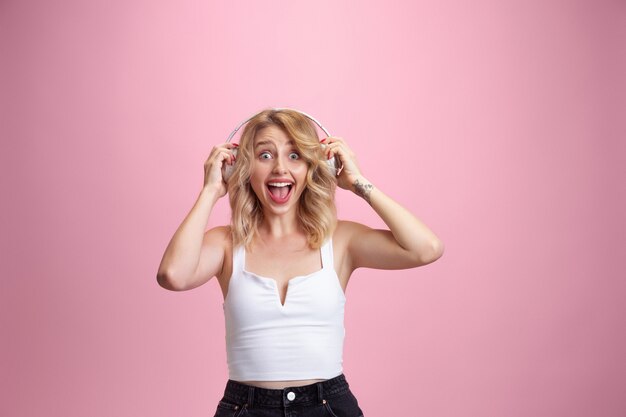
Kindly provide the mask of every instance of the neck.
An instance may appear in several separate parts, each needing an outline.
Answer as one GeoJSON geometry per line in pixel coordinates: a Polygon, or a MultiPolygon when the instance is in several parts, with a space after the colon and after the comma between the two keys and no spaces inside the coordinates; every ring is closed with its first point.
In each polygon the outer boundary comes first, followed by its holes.
{"type": "Polygon", "coordinates": [[[260,224],[259,231],[261,236],[267,240],[273,241],[277,241],[296,236],[303,236],[304,234],[300,226],[297,221],[295,210],[280,215],[274,214],[266,214],[261,225],[260,224]]]}

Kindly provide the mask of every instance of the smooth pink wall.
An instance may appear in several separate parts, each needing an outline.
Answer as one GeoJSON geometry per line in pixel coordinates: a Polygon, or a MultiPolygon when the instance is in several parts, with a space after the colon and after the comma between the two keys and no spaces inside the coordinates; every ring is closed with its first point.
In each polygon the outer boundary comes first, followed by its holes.
{"type": "MultiPolygon", "coordinates": [[[[572,417],[625,416],[626,326],[624,249],[626,245],[625,137],[626,7],[622,1],[406,1],[402,2],[282,1],[43,1],[5,0],[0,3],[2,266],[0,297],[0,415],[77,417],[212,416],[227,379],[221,294],[216,279],[190,292],[169,292],[156,285],[156,271],[168,241],[193,204],[202,185],[203,164],[213,146],[224,141],[238,122],[266,106],[294,107],[310,113],[353,148],[365,177],[420,218],[444,241],[446,252],[440,260],[423,268],[401,271],[356,270],[348,288],[344,371],[367,417],[388,416],[572,417]]],[[[367,204],[344,190],[337,191],[340,217],[383,228],[384,224],[367,204]]],[[[228,205],[224,198],[211,217],[208,227],[228,222],[228,205]]]]}

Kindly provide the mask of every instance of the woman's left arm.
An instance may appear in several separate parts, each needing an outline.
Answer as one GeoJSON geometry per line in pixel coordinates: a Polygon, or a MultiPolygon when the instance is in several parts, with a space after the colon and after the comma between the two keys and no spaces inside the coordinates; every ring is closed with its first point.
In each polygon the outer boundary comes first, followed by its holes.
{"type": "Polygon", "coordinates": [[[329,137],[323,142],[328,145],[327,154],[329,158],[338,155],[343,166],[337,178],[339,187],[353,192],[364,199],[376,212],[391,230],[385,230],[373,229],[356,222],[343,222],[348,231],[348,250],[353,268],[364,267],[379,269],[403,269],[415,267],[431,263],[441,257],[444,251],[443,242],[423,223],[410,212],[376,187],[362,175],[357,165],[355,155],[342,138],[336,137],[329,137]]]}

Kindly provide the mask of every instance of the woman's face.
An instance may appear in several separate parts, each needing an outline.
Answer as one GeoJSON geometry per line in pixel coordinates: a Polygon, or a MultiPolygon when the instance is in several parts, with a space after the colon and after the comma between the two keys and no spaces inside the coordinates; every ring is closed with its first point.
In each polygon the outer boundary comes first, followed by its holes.
{"type": "Polygon", "coordinates": [[[253,157],[250,181],[251,186],[260,201],[263,208],[277,214],[282,214],[296,208],[299,199],[305,186],[305,182],[308,166],[306,162],[300,155],[290,137],[281,129],[275,126],[268,126],[257,132],[253,146],[253,157]]]}

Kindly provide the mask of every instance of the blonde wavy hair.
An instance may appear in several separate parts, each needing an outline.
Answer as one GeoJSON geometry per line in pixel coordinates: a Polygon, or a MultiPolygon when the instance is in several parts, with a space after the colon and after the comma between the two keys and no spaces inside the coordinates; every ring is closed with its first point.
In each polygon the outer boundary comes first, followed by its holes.
{"type": "Polygon", "coordinates": [[[262,111],[248,121],[240,138],[235,168],[227,183],[231,213],[231,228],[233,239],[233,247],[243,244],[246,249],[250,249],[251,244],[264,217],[261,205],[249,182],[254,155],[254,139],[257,133],[268,126],[275,126],[281,129],[294,141],[294,145],[308,166],[304,189],[298,202],[296,214],[302,228],[306,233],[309,246],[313,249],[319,249],[327,238],[331,237],[337,223],[335,200],[336,180],[326,162],[326,156],[320,144],[314,122],[299,112],[288,109],[273,109],[269,108],[262,111]]]}

